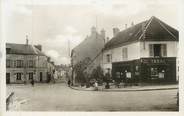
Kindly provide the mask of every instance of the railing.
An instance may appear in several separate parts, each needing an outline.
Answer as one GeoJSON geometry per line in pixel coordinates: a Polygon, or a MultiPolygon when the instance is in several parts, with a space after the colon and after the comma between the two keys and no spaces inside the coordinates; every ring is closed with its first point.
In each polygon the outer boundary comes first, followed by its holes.
{"type": "Polygon", "coordinates": [[[6,99],[6,109],[7,111],[10,110],[10,105],[14,103],[13,102],[14,92],[11,92],[6,99]]]}

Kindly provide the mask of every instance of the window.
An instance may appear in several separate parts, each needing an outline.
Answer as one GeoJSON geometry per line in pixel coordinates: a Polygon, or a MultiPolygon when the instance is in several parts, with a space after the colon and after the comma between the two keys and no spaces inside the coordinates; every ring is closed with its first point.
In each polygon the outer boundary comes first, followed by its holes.
{"type": "Polygon", "coordinates": [[[111,62],[111,56],[112,55],[108,54],[107,53],[106,58],[107,63],[111,62]]]}
{"type": "Polygon", "coordinates": [[[158,68],[156,68],[152,67],[151,70],[151,78],[157,78],[158,76],[158,68]]]}
{"type": "Polygon", "coordinates": [[[167,55],[167,48],[166,44],[150,44],[149,47],[149,53],[151,57],[166,57],[167,55]]]}
{"type": "Polygon", "coordinates": [[[21,80],[21,73],[16,73],[16,80],[21,80]]]}
{"type": "Polygon", "coordinates": [[[162,44],[161,47],[161,53],[163,57],[167,56],[167,48],[166,44],[162,44]]]}
{"type": "Polygon", "coordinates": [[[18,68],[22,68],[23,66],[23,61],[21,60],[17,60],[16,63],[16,67],[18,68]]]}
{"type": "Polygon", "coordinates": [[[125,60],[129,57],[128,56],[127,48],[123,48],[122,51],[122,56],[123,60],[125,60]]]}
{"type": "Polygon", "coordinates": [[[6,53],[9,54],[11,49],[10,48],[6,48],[6,53]]]}
{"type": "Polygon", "coordinates": [[[6,67],[8,68],[12,67],[10,66],[11,62],[10,64],[11,60],[6,60],[6,67]]]}
{"type": "Polygon", "coordinates": [[[32,68],[33,68],[33,60],[29,60],[29,67],[32,68]]]}

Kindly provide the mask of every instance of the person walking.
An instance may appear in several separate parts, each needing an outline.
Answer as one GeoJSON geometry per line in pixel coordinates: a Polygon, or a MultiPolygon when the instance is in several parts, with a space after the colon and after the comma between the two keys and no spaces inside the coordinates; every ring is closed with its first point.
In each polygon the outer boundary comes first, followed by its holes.
{"type": "Polygon", "coordinates": [[[33,80],[32,78],[31,83],[34,88],[34,79],[33,80]]]}
{"type": "Polygon", "coordinates": [[[95,90],[98,91],[98,82],[96,80],[94,84],[95,86],[95,90]]]}
{"type": "Polygon", "coordinates": [[[68,86],[70,87],[71,82],[72,81],[68,80],[68,86]]]}

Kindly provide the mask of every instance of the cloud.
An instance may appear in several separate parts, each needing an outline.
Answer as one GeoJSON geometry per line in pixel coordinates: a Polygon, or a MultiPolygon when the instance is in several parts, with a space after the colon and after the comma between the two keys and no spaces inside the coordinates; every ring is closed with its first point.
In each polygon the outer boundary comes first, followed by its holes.
{"type": "Polygon", "coordinates": [[[31,4],[29,5],[23,4],[19,4],[15,2],[14,2],[11,0],[6,0],[4,4],[5,11],[5,15],[10,16],[14,15],[15,13],[21,15],[32,15],[32,8],[31,4]]]}
{"type": "Polygon", "coordinates": [[[69,34],[74,34],[78,31],[72,26],[67,26],[66,28],[66,32],[69,34]]]}
{"type": "Polygon", "coordinates": [[[59,63],[62,64],[69,64],[70,62],[70,58],[68,57],[60,57],[59,63]]]}
{"type": "Polygon", "coordinates": [[[59,58],[60,55],[59,54],[56,50],[50,50],[45,53],[52,58],[56,59],[59,58]]]}
{"type": "Polygon", "coordinates": [[[168,24],[174,27],[178,24],[177,19],[177,2],[173,0],[109,0],[6,0],[5,5],[6,10],[5,11],[6,16],[12,16],[6,18],[6,39],[8,42],[21,43],[25,43],[25,35],[28,34],[31,42],[34,44],[41,44],[43,47],[43,51],[52,57],[56,63],[64,63],[69,62],[68,56],[69,52],[68,47],[70,40],[70,47],[71,49],[78,45],[82,41],[84,40],[86,36],[90,34],[90,28],[96,24],[96,15],[97,17],[97,26],[100,31],[103,27],[106,31],[106,35],[111,38],[112,36],[112,27],[119,27],[121,31],[123,29],[125,24],[130,25],[132,21],[136,24],[140,22],[148,19],[153,15],[159,18],[168,24]]]}
{"type": "Polygon", "coordinates": [[[52,58],[50,59],[55,61],[55,64],[69,64],[70,62],[70,57],[62,56],[60,54],[57,50],[51,49],[53,50],[49,50],[46,52],[46,56],[47,55],[52,58]]]}

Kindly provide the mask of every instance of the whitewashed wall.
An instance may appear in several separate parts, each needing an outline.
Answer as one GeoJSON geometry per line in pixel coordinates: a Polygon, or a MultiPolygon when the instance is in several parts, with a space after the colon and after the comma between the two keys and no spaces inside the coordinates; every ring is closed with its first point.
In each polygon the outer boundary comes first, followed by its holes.
{"type": "Polygon", "coordinates": [[[143,58],[148,57],[150,57],[149,52],[149,44],[167,44],[167,57],[177,57],[178,47],[178,42],[168,41],[150,42],[150,41],[148,42],[137,42],[127,45],[119,47],[104,51],[103,56],[103,62],[102,66],[104,70],[104,71],[108,68],[112,69],[112,62],[128,61],[131,60],[139,59],[145,57],[143,58]],[[123,60],[122,55],[122,50],[124,47],[128,48],[128,58],[125,60],[123,60]],[[107,54],[111,54],[112,56],[112,61],[109,63],[106,62],[106,56],[107,54]],[[145,50],[144,47],[144,43],[145,45],[145,50]]]}
{"type": "Polygon", "coordinates": [[[178,47],[177,49],[178,42],[168,41],[158,41],[160,42],[156,41],[158,42],[154,41],[156,42],[152,41],[152,43],[150,40],[149,42],[145,42],[145,43],[144,42],[140,42],[140,48],[141,46],[140,50],[140,54],[141,52],[140,57],[150,57],[149,52],[149,44],[166,44],[167,46],[167,57],[177,57],[177,55],[178,47]],[[144,48],[144,44],[145,44],[145,50],[144,48]]]}
{"type": "Polygon", "coordinates": [[[129,60],[139,59],[140,57],[140,42],[137,42],[127,45],[119,47],[104,51],[103,56],[103,66],[104,70],[108,68],[112,69],[112,62],[128,61],[129,60]],[[122,50],[125,46],[128,50],[127,49],[128,54],[128,58],[124,60],[122,56],[122,50]],[[107,54],[111,54],[112,56],[112,61],[109,63],[106,62],[106,58],[107,54]]]}

